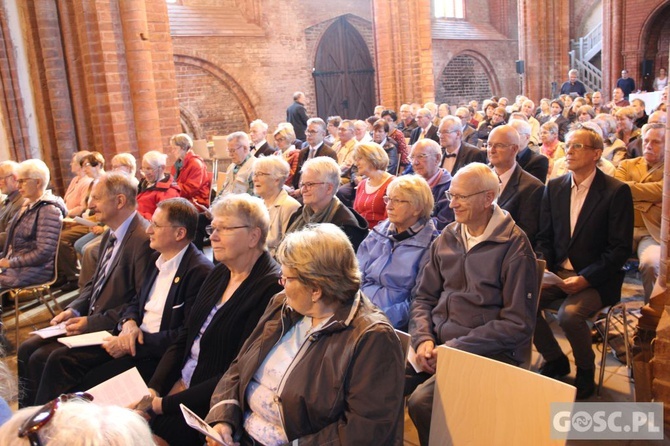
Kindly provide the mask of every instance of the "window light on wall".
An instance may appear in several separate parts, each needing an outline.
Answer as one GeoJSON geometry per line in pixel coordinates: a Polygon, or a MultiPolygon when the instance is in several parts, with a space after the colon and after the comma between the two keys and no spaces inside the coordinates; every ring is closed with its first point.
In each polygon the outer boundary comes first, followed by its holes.
{"type": "Polygon", "coordinates": [[[460,19],[464,18],[464,0],[434,0],[434,9],[436,18],[455,18],[460,19]]]}

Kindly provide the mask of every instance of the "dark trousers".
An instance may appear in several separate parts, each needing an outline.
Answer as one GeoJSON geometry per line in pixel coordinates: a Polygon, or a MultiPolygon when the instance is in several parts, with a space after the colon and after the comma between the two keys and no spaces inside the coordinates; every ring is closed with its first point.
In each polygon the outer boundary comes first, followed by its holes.
{"type": "Polygon", "coordinates": [[[19,408],[31,406],[36,404],[36,396],[47,362],[51,359],[58,362],[62,356],[68,352],[69,348],[53,339],[43,339],[36,335],[33,335],[19,346],[17,355],[19,382],[21,390],[19,393],[19,408]]]}

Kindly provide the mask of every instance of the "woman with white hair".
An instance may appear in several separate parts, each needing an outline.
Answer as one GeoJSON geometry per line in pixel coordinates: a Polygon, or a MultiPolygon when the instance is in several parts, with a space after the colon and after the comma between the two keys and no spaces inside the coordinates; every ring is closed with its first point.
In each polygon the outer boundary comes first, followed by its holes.
{"type": "Polygon", "coordinates": [[[408,327],[411,293],[415,286],[420,272],[428,260],[430,244],[439,234],[431,218],[434,204],[434,200],[431,189],[425,179],[418,175],[407,175],[396,178],[390,183],[385,198],[388,217],[374,228],[360,246],[357,253],[362,279],[361,290],[370,300],[383,310],[395,328],[406,331],[408,327]]]}
{"type": "Polygon", "coordinates": [[[302,145],[302,141],[296,139],[295,133],[293,127],[290,123],[279,123],[273,135],[276,145],[280,152],[280,154],[290,167],[290,172],[284,184],[291,186],[293,183],[293,178],[296,172],[299,160],[300,149],[302,145]]]}
{"type": "MultiPolygon", "coordinates": [[[[211,408],[205,420],[217,430],[226,444],[261,444],[269,446],[292,444],[331,445],[389,445],[402,443],[403,409],[404,355],[398,338],[385,316],[360,290],[360,275],[354,251],[346,235],[334,225],[325,223],[308,227],[287,235],[277,251],[285,290],[273,298],[245,346],[217,386],[211,400],[211,408]]],[[[217,444],[208,438],[208,445],[217,444]]]]}
{"type": "Polygon", "coordinates": [[[155,151],[149,151],[143,157],[140,171],[143,178],[139,185],[139,191],[137,197],[137,210],[145,219],[150,221],[159,202],[169,198],[175,198],[180,196],[180,191],[178,186],[170,173],[165,172],[167,160],[167,155],[161,152],[155,151]]]}
{"type": "Polygon", "coordinates": [[[378,222],[386,218],[386,206],[383,200],[388,186],[394,176],[387,171],[389,160],[387,153],[378,143],[360,143],[355,146],[353,153],[353,158],[358,170],[358,175],[366,177],[357,185],[353,208],[368,222],[368,228],[374,228],[378,222]]]}
{"type": "Polygon", "coordinates": [[[89,401],[87,396],[81,397],[77,394],[63,395],[42,407],[29,407],[19,411],[4,425],[0,429],[0,443],[4,446],[26,446],[30,445],[69,446],[148,446],[155,444],[148,424],[141,416],[128,409],[112,405],[102,406],[89,401]]]}
{"type": "Polygon", "coordinates": [[[176,341],[167,349],[148,385],[152,397],[150,412],[155,414],[150,422],[153,432],[172,446],[202,444],[201,436],[185,423],[179,406],[182,402],[202,418],[207,414],[214,389],[255,327],[272,296],[281,291],[279,266],[272,258],[265,248],[269,224],[268,212],[261,199],[244,194],[230,194],[220,198],[212,207],[213,220],[207,228],[215,259],[220,262],[205,279],[194,302],[187,320],[176,341]]]}
{"type": "Polygon", "coordinates": [[[256,159],[253,173],[254,193],[262,199],[269,212],[270,224],[267,240],[267,249],[273,257],[286,232],[289,220],[293,213],[300,207],[300,203],[289,195],[282,187],[289,174],[290,168],[287,162],[280,157],[273,156],[256,159]]]}
{"type": "Polygon", "coordinates": [[[7,234],[7,240],[0,256],[0,289],[4,289],[44,283],[54,278],[54,264],[63,218],[67,213],[63,200],[46,190],[50,180],[50,171],[42,160],[30,159],[19,164],[17,171],[17,180],[20,193],[25,200],[22,208],[11,222],[7,234]]]}

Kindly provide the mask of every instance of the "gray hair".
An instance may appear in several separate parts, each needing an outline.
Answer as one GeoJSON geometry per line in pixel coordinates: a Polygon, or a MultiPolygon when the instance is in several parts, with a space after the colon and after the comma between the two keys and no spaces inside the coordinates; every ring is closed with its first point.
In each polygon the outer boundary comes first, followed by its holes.
{"type": "Polygon", "coordinates": [[[230,134],[226,137],[228,143],[230,143],[234,141],[236,141],[244,146],[248,149],[249,149],[251,141],[247,133],[242,131],[238,131],[230,134]]]}
{"type": "Polygon", "coordinates": [[[476,162],[475,163],[471,163],[459,169],[454,178],[466,175],[471,175],[474,179],[470,180],[469,184],[477,185],[476,189],[479,190],[490,191],[494,192],[494,199],[498,198],[500,191],[500,181],[497,175],[486,164],[476,162]]]}
{"type": "Polygon", "coordinates": [[[327,126],[323,119],[316,117],[308,119],[307,124],[308,126],[312,124],[315,124],[319,126],[324,134],[325,134],[327,130],[327,126]]]}
{"type": "Polygon", "coordinates": [[[136,201],[138,183],[137,179],[120,172],[107,172],[101,176],[99,181],[101,182],[108,197],[122,195],[126,197],[126,206],[135,209],[137,205],[137,199],[136,201]]]}
{"type": "Polygon", "coordinates": [[[340,228],[330,223],[322,223],[307,226],[301,230],[287,234],[277,250],[277,259],[284,266],[295,270],[299,281],[310,287],[319,288],[326,303],[338,302],[345,303],[352,301],[360,286],[361,278],[357,259],[350,241],[340,228]]]}
{"type": "Polygon", "coordinates": [[[265,132],[267,132],[269,127],[268,124],[267,124],[260,119],[258,119],[253,121],[252,121],[249,126],[250,128],[259,127],[265,132]]]}
{"type": "Polygon", "coordinates": [[[16,176],[21,176],[26,178],[39,179],[41,183],[40,187],[42,191],[46,190],[50,180],[50,173],[49,169],[43,161],[39,159],[29,159],[19,163],[16,172],[16,176]]]}
{"type": "Polygon", "coordinates": [[[429,138],[425,138],[418,141],[412,146],[412,152],[416,148],[422,148],[425,152],[430,154],[440,159],[442,155],[442,150],[439,144],[433,140],[429,138]]]}
{"type": "Polygon", "coordinates": [[[316,174],[316,176],[325,182],[332,185],[334,189],[333,195],[338,189],[340,182],[340,168],[336,161],[329,157],[319,156],[306,161],[301,168],[301,173],[304,173],[308,170],[316,174]]]}
{"type": "Polygon", "coordinates": [[[76,163],[79,164],[81,163],[82,158],[90,154],[92,152],[88,151],[79,151],[74,154],[73,157],[74,158],[76,163]]]}
{"type": "MultiPolygon", "coordinates": [[[[530,136],[531,134],[531,125],[526,121],[516,119],[510,121],[508,125],[509,125],[515,129],[519,134],[519,135],[530,136]]],[[[520,149],[524,149],[522,148],[520,147],[520,149]]]]}
{"type": "Polygon", "coordinates": [[[457,116],[453,115],[448,115],[443,117],[441,121],[439,126],[440,128],[444,126],[450,130],[457,130],[462,131],[462,123],[461,119],[457,116]]]}
{"type": "Polygon", "coordinates": [[[395,178],[389,185],[387,189],[387,195],[397,192],[402,195],[405,199],[409,200],[413,207],[421,212],[420,216],[427,219],[431,216],[434,208],[434,198],[430,187],[425,179],[419,175],[405,175],[395,178]]]}
{"type": "MultiPolygon", "coordinates": [[[[51,446],[86,446],[95,445],[118,446],[144,446],[154,444],[151,431],[146,421],[132,410],[116,406],[104,406],[89,402],[78,400],[72,400],[60,404],[52,419],[37,433],[43,444],[51,446]]],[[[35,413],[38,407],[28,407],[18,411],[0,429],[0,444],[8,446],[26,446],[30,443],[28,439],[18,437],[17,432],[21,425],[35,413]]]]}
{"type": "Polygon", "coordinates": [[[281,156],[269,156],[267,157],[259,157],[254,163],[253,170],[256,171],[263,170],[270,174],[274,179],[279,180],[279,186],[280,190],[290,173],[290,166],[281,156]]]}
{"type": "Polygon", "coordinates": [[[192,138],[188,134],[182,133],[174,135],[170,138],[170,144],[174,145],[178,147],[183,151],[187,151],[192,148],[193,144],[192,138]]]}
{"type": "Polygon", "coordinates": [[[145,153],[143,157],[143,161],[147,162],[153,169],[165,168],[167,164],[167,154],[155,150],[145,153]]]}
{"type": "Polygon", "coordinates": [[[257,247],[264,249],[266,244],[270,221],[269,212],[262,199],[245,194],[230,194],[220,197],[212,207],[211,211],[212,217],[236,217],[240,219],[251,228],[258,228],[261,232],[261,236],[257,247]]]}
{"type": "Polygon", "coordinates": [[[12,174],[15,178],[16,176],[19,165],[20,164],[10,160],[8,160],[0,162],[0,170],[4,170],[6,171],[8,175],[12,174]]]}

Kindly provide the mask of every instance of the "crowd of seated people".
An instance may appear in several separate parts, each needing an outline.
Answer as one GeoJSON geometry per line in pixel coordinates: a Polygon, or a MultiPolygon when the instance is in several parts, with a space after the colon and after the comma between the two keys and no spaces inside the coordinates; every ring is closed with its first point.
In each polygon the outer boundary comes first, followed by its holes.
{"type": "Polygon", "coordinates": [[[71,163],[73,178],[62,200],[48,191],[49,171],[36,160],[0,163],[0,189],[6,197],[0,213],[0,236],[5,239],[0,264],[0,290],[38,282],[54,258],[59,234],[61,238],[57,287],[68,291],[76,282],[80,295],[50,323],[64,325],[67,336],[108,329],[110,336],[102,345],[71,350],[54,340],[31,336],[18,347],[20,408],[50,403],[62,393],[84,390],[135,366],[150,388],[151,404],[142,411],[159,444],[194,444],[205,439],[185,424],[178,406],[183,403],[209,422],[229,442],[283,444],[297,439],[316,442],[395,444],[402,438],[402,394],[409,395],[408,407],[422,444],[428,444],[437,345],[445,345],[516,365],[526,362],[532,339],[545,361],[539,373],[557,379],[570,373],[570,365],[538,308],[559,308],[559,324],[570,343],[577,368],[577,397],[584,400],[593,393],[595,364],[586,320],[599,309],[620,299],[623,263],[634,253],[639,257],[646,301],[651,295],[659,270],[665,111],[644,114],[644,103],[604,105],[601,92],[580,97],[569,94],[535,103],[520,94],[512,105],[496,97],[478,104],[402,104],[398,111],[379,105],[365,122],[334,117],[306,119],[304,143],[288,121],[271,130],[261,119],[227,136],[230,161],[219,195],[211,196],[211,176],[188,134],[174,135],[169,141],[175,163],[169,172],[166,154],[154,150],[142,156],[139,183],[132,154],[116,154],[107,173],[100,152],[76,152],[71,163]],[[393,328],[409,331],[420,371],[404,370],[404,356],[393,328]],[[537,258],[563,282],[537,290],[537,258]],[[206,259],[200,250],[208,235],[214,259],[206,259]],[[92,223],[61,222],[66,217],[80,217],[92,223]]]}

